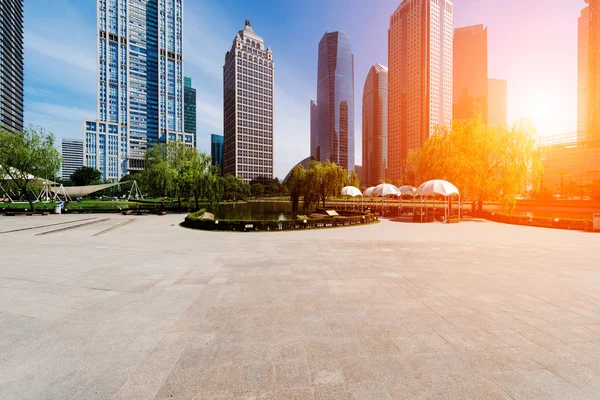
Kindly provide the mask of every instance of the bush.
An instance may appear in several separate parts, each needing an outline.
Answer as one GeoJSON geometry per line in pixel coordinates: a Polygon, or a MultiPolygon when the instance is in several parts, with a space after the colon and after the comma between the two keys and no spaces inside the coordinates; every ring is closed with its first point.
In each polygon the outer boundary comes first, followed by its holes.
{"type": "Polygon", "coordinates": [[[516,216],[500,213],[484,212],[483,217],[489,220],[502,223],[517,225],[540,227],[549,228],[569,230],[592,231],[593,225],[592,221],[588,220],[563,218],[540,217],[516,216]]]}
{"type": "Polygon", "coordinates": [[[199,218],[200,212],[194,213],[188,215],[182,225],[182,226],[194,229],[218,231],[236,231],[240,232],[251,231],[271,231],[326,228],[347,226],[367,224],[376,221],[374,214],[368,213],[361,213],[357,215],[335,218],[313,219],[305,218],[307,222],[302,222],[305,220],[267,221],[225,220],[211,220],[199,218]]]}

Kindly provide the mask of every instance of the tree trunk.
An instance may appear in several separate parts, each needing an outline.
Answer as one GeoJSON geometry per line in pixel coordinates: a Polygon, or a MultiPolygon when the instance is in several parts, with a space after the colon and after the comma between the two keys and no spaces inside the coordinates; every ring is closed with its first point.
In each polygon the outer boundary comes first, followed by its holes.
{"type": "Polygon", "coordinates": [[[196,210],[200,210],[199,205],[199,200],[198,195],[196,192],[195,197],[196,210]]]}
{"type": "Polygon", "coordinates": [[[478,211],[480,214],[483,213],[483,200],[481,199],[479,199],[478,204],[478,211]]]}
{"type": "Polygon", "coordinates": [[[30,208],[32,212],[35,212],[35,206],[33,201],[31,197],[32,196],[28,194],[27,197],[28,201],[30,205],[30,208]]]}

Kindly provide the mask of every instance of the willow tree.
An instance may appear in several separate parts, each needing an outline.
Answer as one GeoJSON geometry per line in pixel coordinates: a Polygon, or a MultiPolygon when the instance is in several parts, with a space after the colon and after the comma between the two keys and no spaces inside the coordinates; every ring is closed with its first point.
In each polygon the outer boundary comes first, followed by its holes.
{"type": "Polygon", "coordinates": [[[530,123],[521,122],[512,126],[489,126],[483,123],[479,117],[468,120],[454,121],[451,129],[444,127],[437,127],[435,133],[426,141],[421,149],[410,154],[407,162],[408,166],[421,182],[431,179],[444,179],[456,184],[464,198],[469,198],[478,205],[477,210],[481,211],[485,201],[495,200],[500,201],[505,211],[513,211],[517,199],[524,191],[538,188],[542,170],[542,156],[534,129],[530,123]]]}
{"type": "Polygon", "coordinates": [[[34,198],[34,192],[40,185],[40,179],[54,179],[60,168],[62,158],[59,152],[54,146],[54,135],[41,128],[30,127],[21,132],[13,133],[0,129],[0,180],[9,180],[28,200],[31,210],[35,211],[34,198]]]}
{"type": "Polygon", "coordinates": [[[301,165],[296,165],[291,171],[285,183],[288,190],[289,197],[292,204],[292,212],[297,214],[299,202],[301,197],[305,195],[307,191],[307,172],[305,168],[301,165]]]}
{"type": "Polygon", "coordinates": [[[347,171],[338,165],[331,162],[322,162],[312,161],[309,165],[307,176],[307,184],[309,188],[321,201],[324,208],[325,208],[327,199],[332,196],[340,195],[341,191],[347,178],[347,171]]]}

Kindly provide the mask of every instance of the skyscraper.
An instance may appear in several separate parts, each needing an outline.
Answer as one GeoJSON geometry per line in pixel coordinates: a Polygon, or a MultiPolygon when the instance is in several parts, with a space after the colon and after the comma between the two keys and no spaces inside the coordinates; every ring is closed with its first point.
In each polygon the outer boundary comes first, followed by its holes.
{"type": "Polygon", "coordinates": [[[588,16],[589,20],[588,29],[589,39],[587,57],[588,58],[587,111],[588,117],[585,138],[589,145],[600,145],[600,57],[598,53],[600,52],[600,0],[584,0],[589,4],[588,11],[588,16]]]}
{"type": "Polygon", "coordinates": [[[385,181],[388,164],[388,68],[379,64],[375,64],[369,71],[365,83],[363,92],[362,111],[362,182],[368,185],[375,185],[385,181]]]}
{"type": "Polygon", "coordinates": [[[273,154],[274,64],[271,48],[265,46],[264,41],[252,28],[250,20],[246,20],[245,28],[239,32],[234,39],[231,49],[227,52],[223,69],[224,87],[224,144],[223,155],[224,173],[242,177],[245,181],[273,179],[273,154]]]}
{"type": "Polygon", "coordinates": [[[62,147],[61,151],[63,159],[62,172],[62,180],[70,180],[70,177],[76,170],[84,165],[83,152],[83,139],[72,139],[62,138],[62,147]]]}
{"type": "Polygon", "coordinates": [[[488,79],[488,124],[494,126],[507,124],[507,81],[498,79],[488,79]]]}
{"type": "Polygon", "coordinates": [[[83,120],[85,165],[99,169],[104,179],[116,180],[132,171],[142,169],[144,153],[148,147],[160,142],[180,141],[193,146],[193,135],[184,133],[183,80],[183,0],[98,0],[98,34],[97,38],[98,52],[98,120],[83,120]]]}
{"type": "Polygon", "coordinates": [[[318,64],[316,136],[316,159],[320,161],[331,161],[348,170],[354,170],[354,59],[350,37],[343,32],[325,33],[319,44],[318,64]]]}
{"type": "Polygon", "coordinates": [[[23,9],[23,0],[0,0],[0,127],[11,132],[18,132],[23,130],[24,86],[24,68],[23,9]]]}
{"type": "Polygon", "coordinates": [[[488,94],[488,60],[487,29],[482,25],[477,25],[460,28],[454,31],[453,46],[453,119],[468,119],[476,115],[481,115],[483,122],[487,122],[488,94]]]}
{"type": "Polygon", "coordinates": [[[317,160],[317,104],[315,100],[310,100],[310,156],[317,160]]]}
{"type": "Polygon", "coordinates": [[[197,132],[196,115],[197,110],[196,107],[196,89],[192,87],[192,79],[185,76],[184,81],[184,129],[185,133],[193,135],[192,143],[195,148],[197,146],[196,137],[197,132]]]}
{"type": "Polygon", "coordinates": [[[211,134],[211,165],[215,166],[219,166],[222,174],[223,172],[223,146],[224,140],[223,136],[219,135],[211,134]]]}
{"type": "Polygon", "coordinates": [[[582,10],[578,22],[578,126],[577,130],[578,136],[578,141],[582,142],[586,140],[588,123],[588,105],[589,63],[589,46],[590,40],[589,33],[589,25],[590,21],[589,10],[589,5],[582,10]]]}
{"type": "Polygon", "coordinates": [[[444,124],[449,125],[452,119],[452,40],[453,6],[450,0],[404,0],[390,18],[390,26],[388,34],[389,76],[389,117],[388,121],[389,153],[388,179],[397,182],[409,177],[405,170],[405,164],[409,151],[419,149],[434,131],[436,125],[444,124]]]}

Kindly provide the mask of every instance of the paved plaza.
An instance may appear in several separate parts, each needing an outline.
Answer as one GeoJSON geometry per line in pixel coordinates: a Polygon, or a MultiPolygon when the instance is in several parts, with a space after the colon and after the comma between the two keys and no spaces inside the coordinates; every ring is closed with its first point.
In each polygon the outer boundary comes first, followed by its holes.
{"type": "Polygon", "coordinates": [[[324,230],[271,233],[224,233],[193,231],[179,227],[182,215],[127,217],[120,215],[38,217],[0,217],[0,233],[0,248],[0,399],[85,399],[177,399],[181,400],[218,399],[600,399],[600,235],[478,222],[455,224],[415,224],[386,221],[374,225],[324,230]],[[70,224],[27,230],[13,230],[90,218],[111,219],[74,229],[35,236],[70,224]],[[96,236],[105,229],[133,219],[130,223],[96,236]]]}

